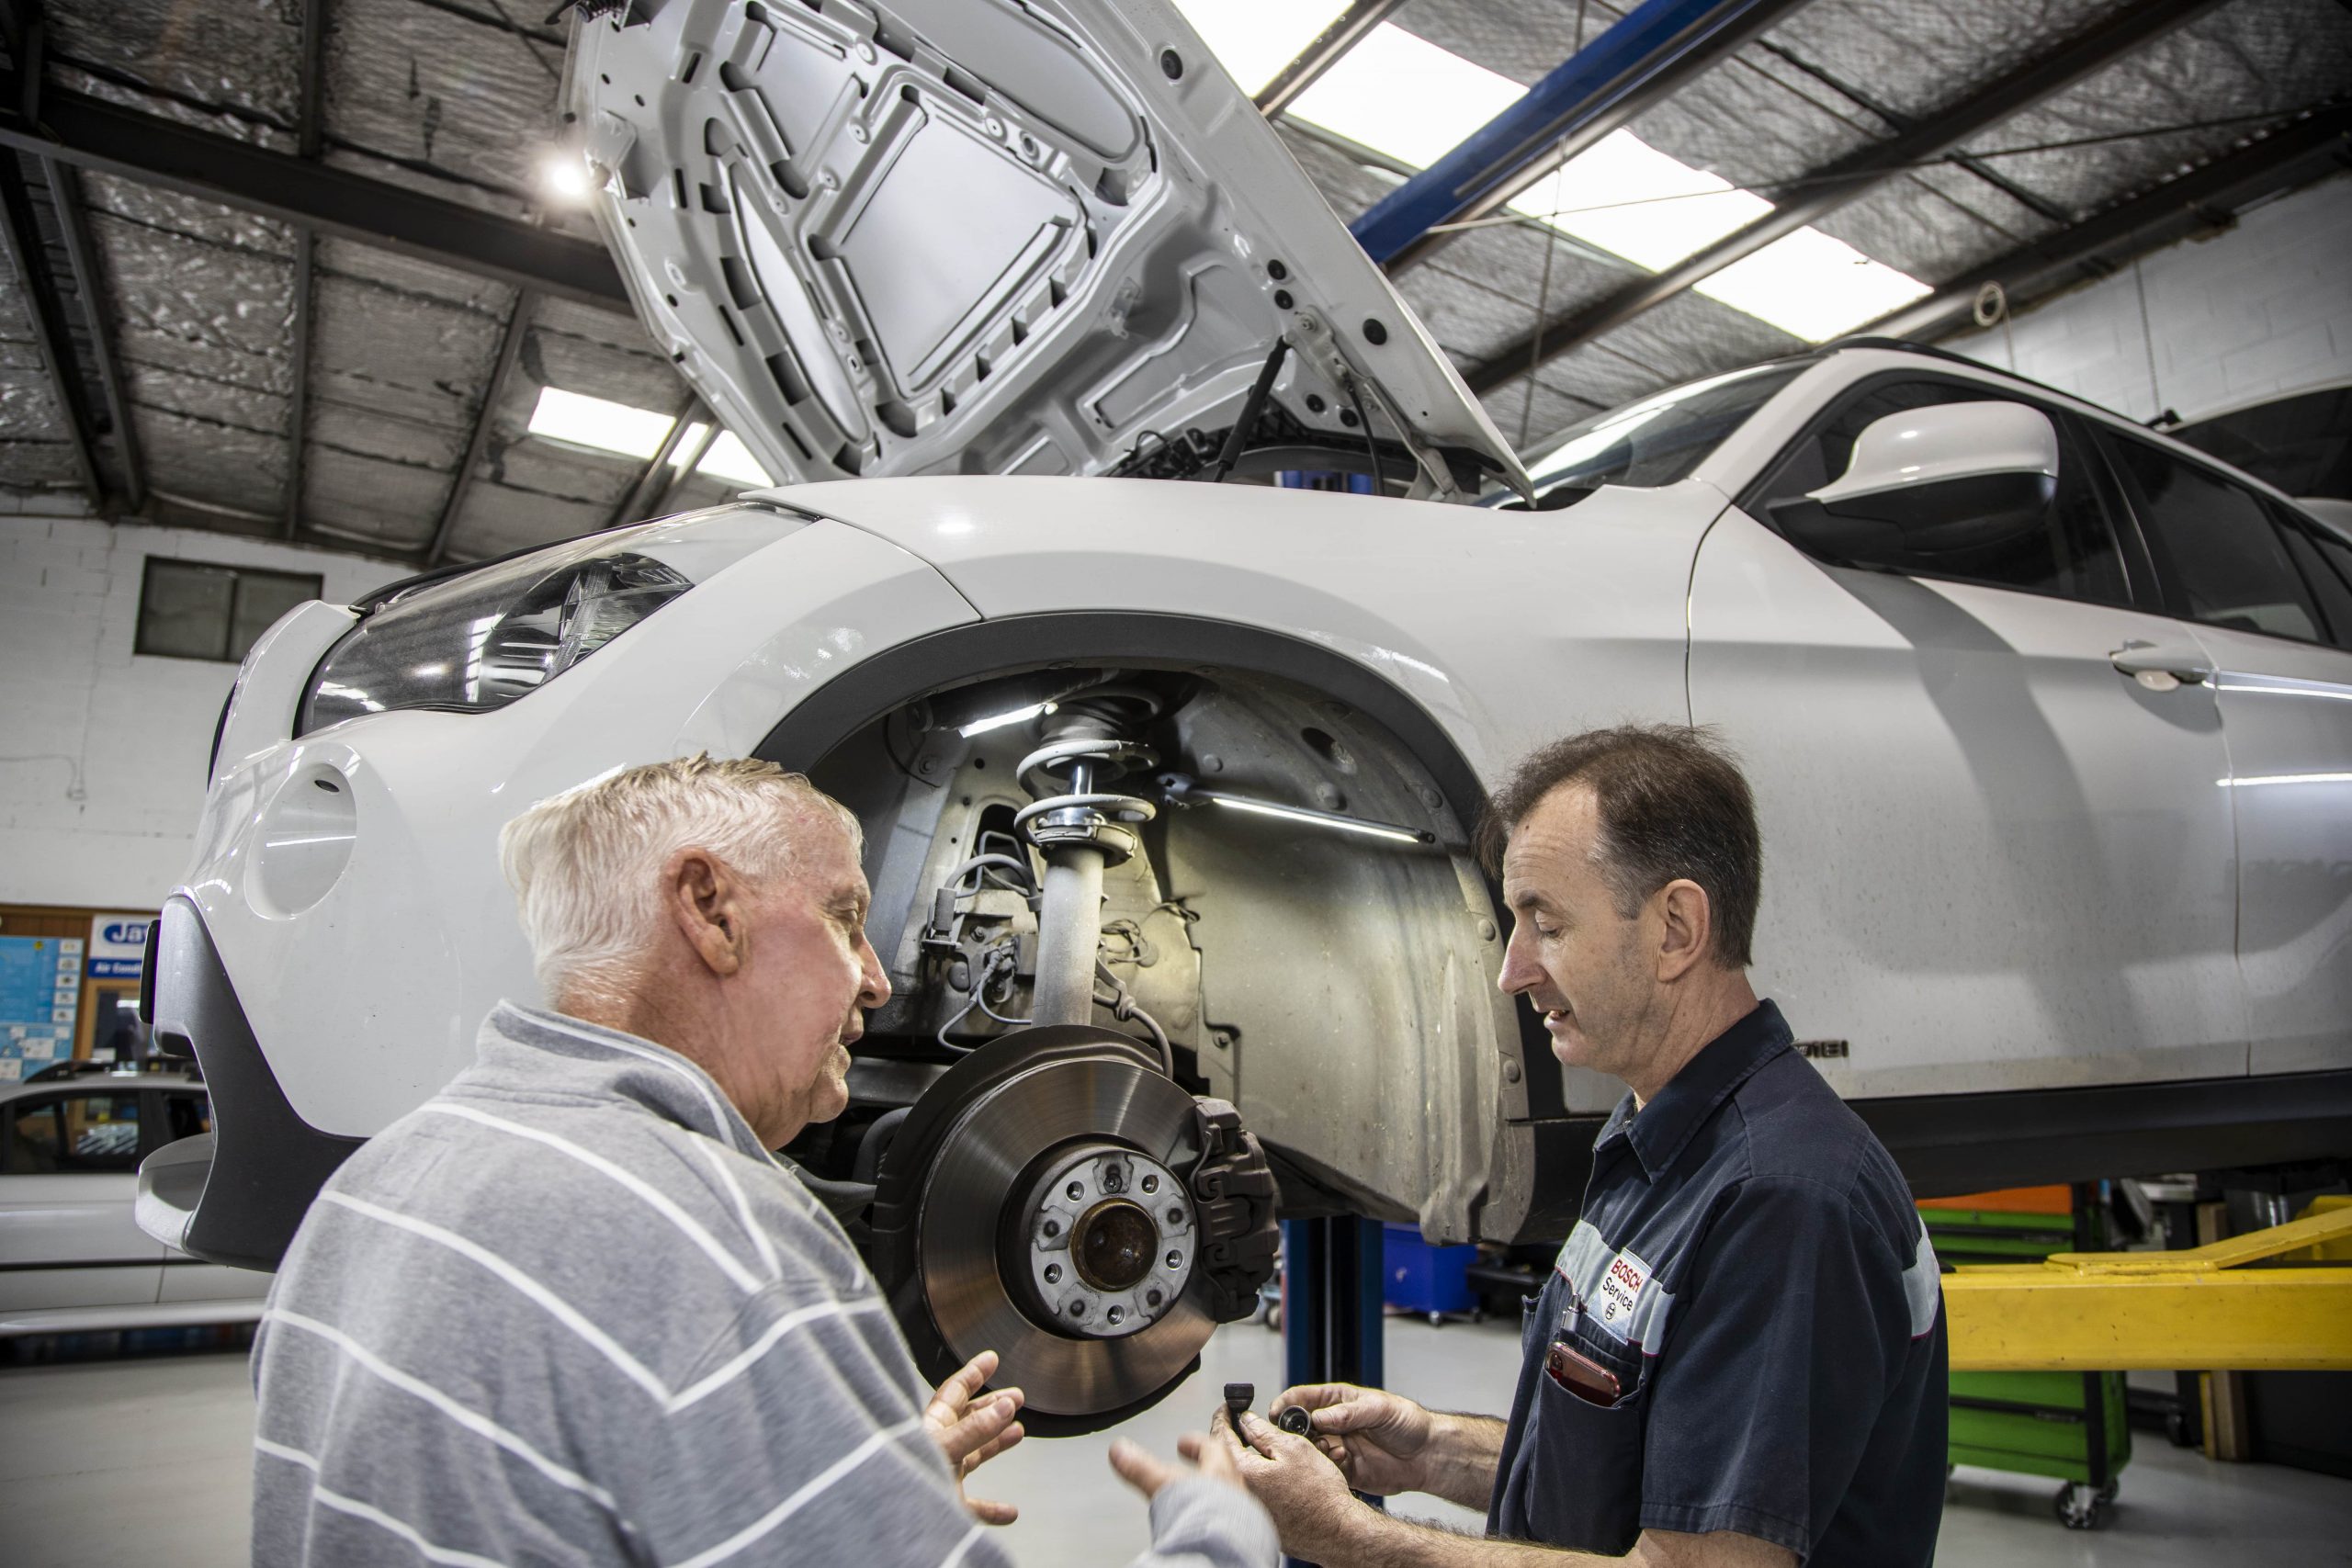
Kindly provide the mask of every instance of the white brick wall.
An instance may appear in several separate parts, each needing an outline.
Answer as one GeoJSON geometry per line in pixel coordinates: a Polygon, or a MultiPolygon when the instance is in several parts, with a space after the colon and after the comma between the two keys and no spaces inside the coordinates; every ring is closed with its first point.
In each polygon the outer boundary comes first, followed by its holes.
{"type": "Polygon", "coordinates": [[[2260,398],[2352,378],[2352,175],[2339,175],[2242,215],[2234,227],[2212,238],[2180,242],[2142,259],[2148,330],[2143,333],[2139,293],[2132,269],[2064,295],[1998,328],[1950,340],[1943,345],[2144,421],[2168,406],[2187,420],[2260,398]]]}
{"type": "Polygon", "coordinates": [[[133,655],[143,562],[150,554],[322,575],[328,599],[349,599],[409,572],[397,564],[232,536],[67,517],[0,514],[0,901],[154,908],[185,871],[205,789],[205,768],[215,722],[236,671],[231,664],[133,655]]]}

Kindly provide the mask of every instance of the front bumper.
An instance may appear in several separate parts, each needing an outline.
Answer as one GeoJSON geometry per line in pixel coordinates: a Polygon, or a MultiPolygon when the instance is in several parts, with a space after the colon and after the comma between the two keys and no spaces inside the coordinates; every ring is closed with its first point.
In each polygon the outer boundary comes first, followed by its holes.
{"type": "Polygon", "coordinates": [[[141,1227],[153,1237],[209,1262],[263,1269],[276,1269],[318,1189],[365,1140],[324,1133],[310,1125],[293,1110],[260,1047],[201,915],[191,899],[175,895],[163,906],[153,963],[153,1031],[159,1050],[198,1061],[211,1099],[214,1132],[171,1144],[141,1163],[135,1213],[141,1227]]]}

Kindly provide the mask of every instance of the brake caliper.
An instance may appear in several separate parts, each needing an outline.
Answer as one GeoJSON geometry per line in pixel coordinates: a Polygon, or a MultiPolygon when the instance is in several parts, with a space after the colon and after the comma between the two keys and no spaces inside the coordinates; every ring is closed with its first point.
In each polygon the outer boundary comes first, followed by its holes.
{"type": "Polygon", "coordinates": [[[1258,1138],[1242,1127],[1238,1111],[1227,1100],[1199,1099],[1194,1109],[1203,1153],[1187,1179],[1199,1219],[1198,1268],[1195,1274],[1203,1303],[1218,1323],[1245,1319],[1255,1310],[1259,1290],[1274,1272],[1280,1241],[1276,1219],[1276,1183],[1258,1138]]]}

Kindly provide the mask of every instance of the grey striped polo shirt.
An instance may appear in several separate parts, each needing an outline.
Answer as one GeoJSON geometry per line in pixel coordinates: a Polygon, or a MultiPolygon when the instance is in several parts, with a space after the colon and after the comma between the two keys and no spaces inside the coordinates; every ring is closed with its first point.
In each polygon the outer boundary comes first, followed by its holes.
{"type": "MultiPolygon", "coordinates": [[[[319,1195],[280,1269],[255,1345],[254,1562],[264,1564],[662,1564],[685,1568],[752,1563],[1006,1564],[1005,1552],[967,1516],[920,1416],[929,1393],[874,1281],[831,1215],[765,1150],[709,1076],[682,1055],[633,1036],[506,1002],[483,1025],[478,1064],[354,1155],[319,1195]]],[[[1152,1507],[1156,1564],[1271,1564],[1275,1539],[1263,1511],[1236,1490],[1193,1478],[1164,1489],[1152,1507]]]]}

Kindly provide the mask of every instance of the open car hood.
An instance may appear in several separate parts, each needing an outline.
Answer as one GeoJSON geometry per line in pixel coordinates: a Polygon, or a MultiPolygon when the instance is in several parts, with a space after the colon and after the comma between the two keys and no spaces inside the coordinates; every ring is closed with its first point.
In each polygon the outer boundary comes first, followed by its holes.
{"type": "Polygon", "coordinates": [[[1336,219],[1271,128],[1174,8],[1155,0],[638,0],[576,28],[565,89],[574,130],[600,183],[596,215],[646,323],[721,419],[781,480],[966,471],[1182,477],[1215,471],[1229,428],[1256,402],[1238,469],[1367,468],[1366,419],[1390,478],[1413,478],[1417,493],[1467,499],[1495,479],[1523,490],[1520,463],[1408,307],[1336,219]],[[1279,343],[1288,345],[1270,386],[1251,396],[1279,343]]]}

